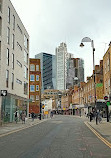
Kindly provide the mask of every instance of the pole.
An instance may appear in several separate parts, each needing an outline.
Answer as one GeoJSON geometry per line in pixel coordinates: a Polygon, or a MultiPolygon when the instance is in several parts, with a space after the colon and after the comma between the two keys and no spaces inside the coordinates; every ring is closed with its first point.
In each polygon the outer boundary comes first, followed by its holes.
{"type": "Polygon", "coordinates": [[[107,122],[109,122],[109,112],[107,102],[106,103],[106,110],[107,118],[107,122]]]}
{"type": "Polygon", "coordinates": [[[95,74],[95,66],[94,53],[95,52],[94,43],[92,39],[92,43],[93,55],[93,67],[94,79],[94,105],[95,103],[94,107],[96,108],[96,87],[95,74]]]}

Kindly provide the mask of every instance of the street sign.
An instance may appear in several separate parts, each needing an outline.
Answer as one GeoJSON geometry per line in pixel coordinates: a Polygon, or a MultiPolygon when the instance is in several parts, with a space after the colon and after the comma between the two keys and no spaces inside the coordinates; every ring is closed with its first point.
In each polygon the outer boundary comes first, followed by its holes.
{"type": "Polygon", "coordinates": [[[107,106],[110,106],[110,101],[107,101],[107,106]]]}
{"type": "Polygon", "coordinates": [[[104,96],[104,100],[108,100],[108,96],[104,96]]]}
{"type": "Polygon", "coordinates": [[[1,96],[7,96],[7,90],[1,90],[1,96]]]}

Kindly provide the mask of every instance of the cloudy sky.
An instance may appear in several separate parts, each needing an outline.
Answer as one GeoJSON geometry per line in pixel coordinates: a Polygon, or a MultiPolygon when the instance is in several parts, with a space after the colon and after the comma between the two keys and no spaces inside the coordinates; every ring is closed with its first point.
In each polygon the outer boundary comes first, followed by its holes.
{"type": "Polygon", "coordinates": [[[30,0],[11,0],[11,1],[15,8],[30,36],[30,57],[34,59],[35,55],[41,52],[46,52],[51,54],[55,54],[55,48],[62,42],[66,42],[68,50],[68,52],[74,54],[74,57],[84,58],[85,75],[85,79],[92,74],[93,67],[92,50],[90,42],[86,43],[84,48],[79,47],[81,41],[83,37],[90,37],[94,42],[95,50],[96,48],[95,55],[95,64],[99,64],[99,62],[103,57],[104,54],[108,47],[108,45],[111,40],[111,0],[30,0]]]}

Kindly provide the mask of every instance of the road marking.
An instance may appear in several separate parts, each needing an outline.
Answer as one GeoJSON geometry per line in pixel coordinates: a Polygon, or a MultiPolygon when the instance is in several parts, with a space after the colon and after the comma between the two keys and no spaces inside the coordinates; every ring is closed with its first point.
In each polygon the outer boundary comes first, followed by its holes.
{"type": "Polygon", "coordinates": [[[32,128],[31,127],[46,121],[48,120],[44,120],[39,122],[38,122],[34,124],[24,127],[11,131],[3,134],[0,134],[0,138],[11,134],[14,133],[15,133],[28,128],[32,128]]]}
{"type": "Polygon", "coordinates": [[[109,142],[104,138],[95,130],[94,129],[94,128],[90,126],[92,125],[90,125],[86,122],[84,122],[87,127],[100,139],[102,141],[110,148],[111,148],[111,143],[109,142]]]}

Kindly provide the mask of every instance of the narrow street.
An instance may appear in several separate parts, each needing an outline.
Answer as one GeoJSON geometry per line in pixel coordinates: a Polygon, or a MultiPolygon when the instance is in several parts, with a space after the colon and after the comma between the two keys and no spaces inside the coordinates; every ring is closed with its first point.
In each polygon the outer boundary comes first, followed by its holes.
{"type": "Polygon", "coordinates": [[[69,116],[57,115],[57,116],[42,123],[27,129],[25,129],[16,133],[11,134],[0,138],[0,157],[7,158],[92,158],[110,158],[111,156],[111,149],[108,147],[92,133],[89,128],[85,125],[83,120],[79,118],[74,118],[73,116],[69,116]]]}

